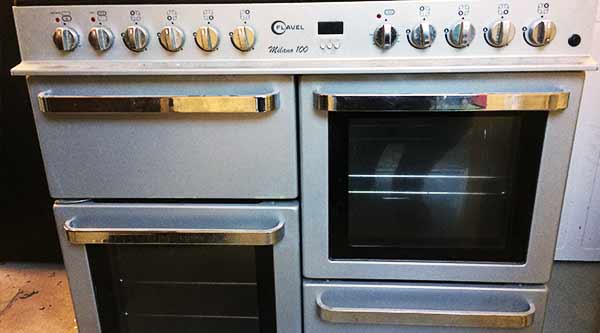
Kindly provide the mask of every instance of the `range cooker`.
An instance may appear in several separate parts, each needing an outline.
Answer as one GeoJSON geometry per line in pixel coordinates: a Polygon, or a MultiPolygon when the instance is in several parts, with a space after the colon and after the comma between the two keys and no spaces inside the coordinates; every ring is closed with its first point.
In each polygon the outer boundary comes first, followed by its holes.
{"type": "Polygon", "coordinates": [[[163,1],[17,0],[14,10],[23,62],[13,69],[13,75],[26,75],[51,194],[57,200],[54,210],[80,332],[281,332],[542,332],[547,292],[569,160],[585,72],[598,67],[590,55],[595,1],[417,1],[265,2],[184,0],[174,4],[163,1]]]}

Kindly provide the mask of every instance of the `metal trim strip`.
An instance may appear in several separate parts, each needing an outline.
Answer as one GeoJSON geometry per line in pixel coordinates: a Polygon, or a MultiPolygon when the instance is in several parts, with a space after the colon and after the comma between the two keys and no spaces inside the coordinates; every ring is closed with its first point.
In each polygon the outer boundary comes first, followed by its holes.
{"type": "Polygon", "coordinates": [[[284,236],[284,224],[283,220],[273,227],[261,229],[185,229],[163,228],[100,228],[80,228],[72,225],[76,222],[76,218],[64,222],[64,228],[68,240],[73,244],[83,245],[88,244],[167,244],[222,245],[268,246],[278,243],[284,236]]]}
{"type": "Polygon", "coordinates": [[[315,107],[317,110],[331,112],[362,112],[366,111],[375,112],[429,111],[443,112],[448,111],[561,111],[568,108],[570,92],[559,91],[558,92],[520,93],[492,93],[470,94],[433,94],[429,95],[411,94],[343,94],[314,92],[315,107]]]}
{"type": "Polygon", "coordinates": [[[473,311],[449,310],[403,309],[366,308],[342,307],[326,305],[319,296],[316,301],[319,316],[322,320],[333,323],[368,324],[382,324],[426,326],[463,327],[486,328],[526,328],[533,324],[535,312],[535,305],[529,302],[529,309],[521,312],[473,311]]]}
{"type": "Polygon", "coordinates": [[[46,113],[154,113],[259,113],[275,111],[279,106],[279,92],[273,92],[265,94],[229,96],[70,96],[52,95],[50,90],[38,94],[39,110],[46,113]]]}

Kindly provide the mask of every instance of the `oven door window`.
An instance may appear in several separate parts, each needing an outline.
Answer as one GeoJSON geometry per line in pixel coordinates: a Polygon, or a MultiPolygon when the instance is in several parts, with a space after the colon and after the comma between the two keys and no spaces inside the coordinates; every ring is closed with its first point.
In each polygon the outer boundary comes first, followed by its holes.
{"type": "Polygon", "coordinates": [[[548,112],[362,113],[329,113],[330,146],[329,150],[330,180],[330,255],[332,259],[365,259],[499,262],[524,262],[526,258],[538,173],[548,112]]]}
{"type": "Polygon", "coordinates": [[[273,258],[273,248],[269,246],[206,246],[184,245],[87,245],[87,250],[102,331],[127,333],[142,332],[195,332],[276,333],[273,258]]]}

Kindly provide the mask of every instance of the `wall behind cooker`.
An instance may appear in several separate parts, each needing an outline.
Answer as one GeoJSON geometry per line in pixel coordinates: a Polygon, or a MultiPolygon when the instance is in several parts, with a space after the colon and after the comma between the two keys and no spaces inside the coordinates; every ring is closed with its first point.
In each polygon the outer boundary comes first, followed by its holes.
{"type": "MultiPolygon", "coordinates": [[[[544,329],[544,333],[576,332],[581,333],[600,333],[600,98],[598,94],[600,90],[600,72],[588,72],[586,78],[568,179],[563,208],[555,262],[549,288],[549,302],[544,329]]],[[[593,52],[596,59],[600,59],[600,2],[599,0],[596,20],[593,52]]]]}
{"type": "Polygon", "coordinates": [[[58,262],[62,261],[51,209],[52,201],[49,197],[41,155],[24,77],[10,77],[10,71],[20,60],[10,1],[2,1],[0,5],[0,17],[4,30],[0,40],[1,87],[0,92],[0,262],[11,261],[25,261],[58,262]]]}

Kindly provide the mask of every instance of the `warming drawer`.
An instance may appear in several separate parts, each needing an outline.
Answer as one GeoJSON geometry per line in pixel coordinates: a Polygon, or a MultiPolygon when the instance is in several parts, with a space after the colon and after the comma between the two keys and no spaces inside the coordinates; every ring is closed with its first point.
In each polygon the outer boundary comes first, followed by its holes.
{"type": "Polygon", "coordinates": [[[233,77],[197,76],[100,77],[29,77],[28,81],[37,128],[51,195],[55,198],[139,198],[266,199],[287,199],[297,197],[297,159],[295,94],[292,76],[233,77]]]}
{"type": "Polygon", "coordinates": [[[320,282],[308,280],[304,282],[304,327],[306,333],[476,333],[496,333],[527,333],[542,332],[547,292],[545,286],[484,285],[409,283],[379,283],[336,282],[332,281],[320,282]]]}

